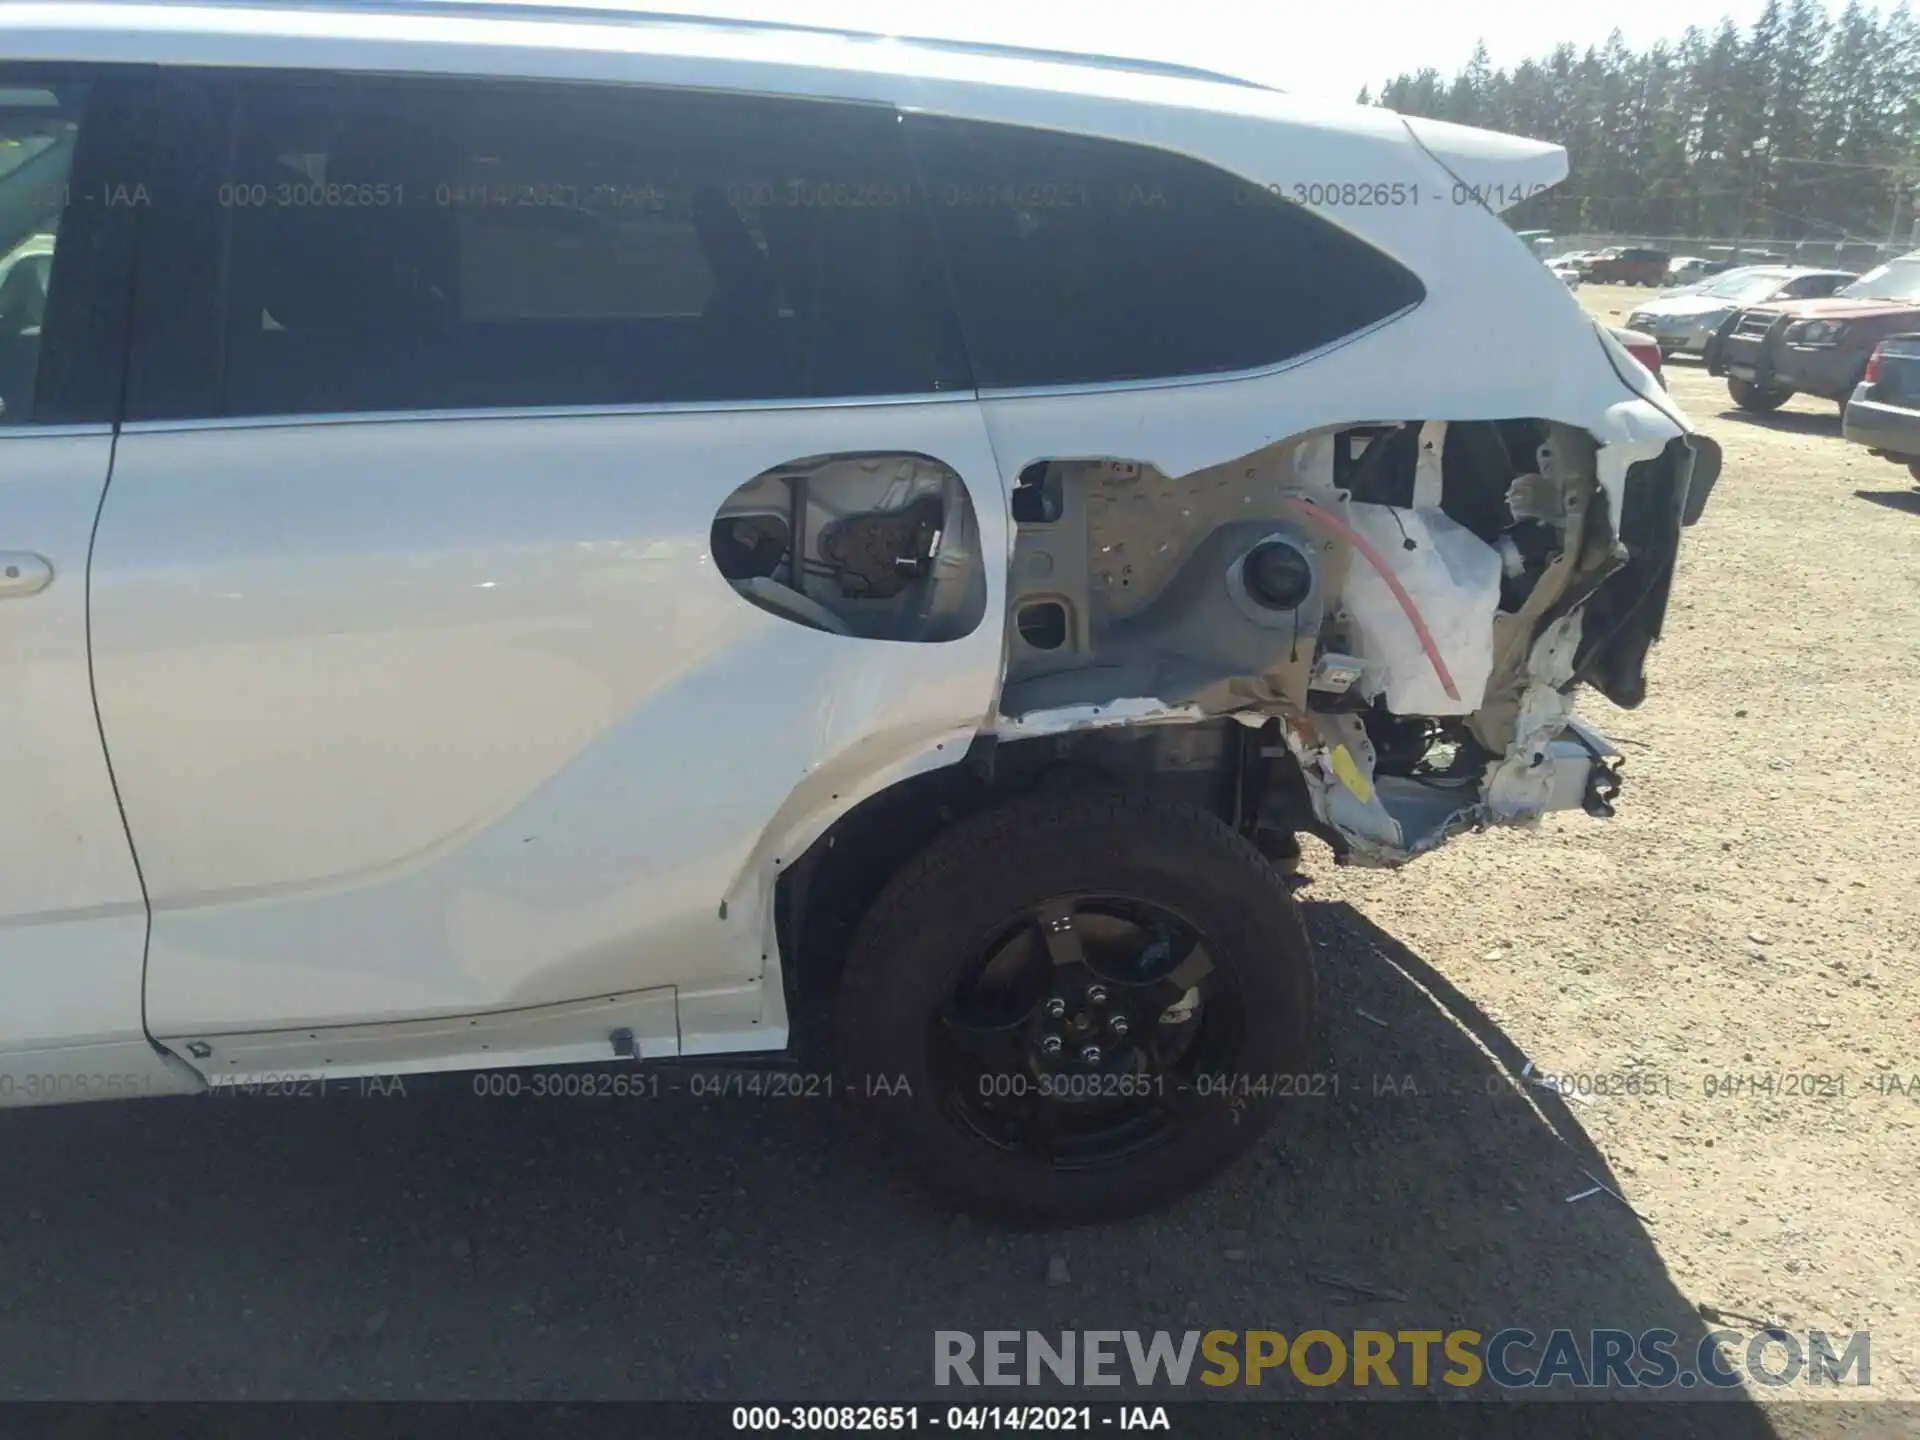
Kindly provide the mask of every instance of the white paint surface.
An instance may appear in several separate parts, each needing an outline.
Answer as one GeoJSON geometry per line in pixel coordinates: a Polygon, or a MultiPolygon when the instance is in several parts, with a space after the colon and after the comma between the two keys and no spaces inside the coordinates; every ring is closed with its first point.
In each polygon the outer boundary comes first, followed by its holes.
{"type": "MultiPolygon", "coordinates": [[[[1178,149],[1263,185],[1353,178],[1412,187],[1418,202],[1325,212],[1423,277],[1428,298],[1408,314],[1321,353],[1258,374],[1057,394],[1005,393],[914,403],[432,418],[427,415],[124,433],[93,559],[93,665],[105,735],[154,911],[145,1003],[156,1036],[236,1035],[389,1022],[415,1024],[674,988],[685,1048],[749,1048],[784,1036],[770,900],[780,871],[857,801],[908,775],[957,761],[993,716],[1003,664],[1007,483],[1033,458],[1113,455],[1182,475],[1308,431],[1388,416],[1555,419],[1601,442],[1600,481],[1617,520],[1625,468],[1683,429],[1669,398],[1630,388],[1577,303],[1488,209],[1452,198],[1455,172],[1478,183],[1535,183],[1565,162],[1553,148],[1423,126],[1423,146],[1395,116],[1220,84],[808,35],[693,27],[232,7],[25,3],[0,8],[0,50],[11,57],[485,75],[707,87],[868,100],[951,115],[1069,130],[1178,149]],[[753,608],[713,573],[705,544],[710,517],[733,488],[769,466],[806,455],[881,448],[926,452],[959,471],[979,510],[990,607],[977,632],[947,645],[899,645],[810,632],[753,608]]],[[[0,756],[0,775],[29,800],[0,852],[0,1042],[48,1047],[138,1034],[140,897],[92,725],[78,575],[108,442],[0,438],[2,543],[55,556],[55,584],[0,616],[0,697],[30,745],[0,756]]],[[[591,1008],[542,1040],[557,1055],[605,1040],[591,1008]]],[[[1150,697],[1122,697],[1129,721],[1181,719],[1150,697]]]]}

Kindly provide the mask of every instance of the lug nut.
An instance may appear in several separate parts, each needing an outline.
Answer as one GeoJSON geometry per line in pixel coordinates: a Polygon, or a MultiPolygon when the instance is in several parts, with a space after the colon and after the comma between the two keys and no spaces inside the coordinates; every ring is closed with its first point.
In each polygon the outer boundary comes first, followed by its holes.
{"type": "Polygon", "coordinates": [[[1102,1053],[1098,1046],[1090,1044],[1081,1049],[1080,1057],[1083,1062],[1090,1066],[1098,1066],[1102,1059],[1102,1053]]]}
{"type": "Polygon", "coordinates": [[[1062,1051],[1063,1043],[1060,1036],[1052,1034],[1048,1034],[1041,1037],[1039,1047],[1042,1053],[1051,1056],[1056,1056],[1062,1051]]]}
{"type": "Polygon", "coordinates": [[[1125,1017],[1117,1014],[1109,1020],[1109,1030],[1115,1038],[1122,1039],[1129,1033],[1130,1027],[1125,1017]]]}
{"type": "Polygon", "coordinates": [[[1098,985],[1093,985],[1086,991],[1086,997],[1089,1003],[1096,1005],[1105,1004],[1108,998],[1108,993],[1104,986],[1098,985]]]}
{"type": "Polygon", "coordinates": [[[1064,1000],[1057,997],[1047,1000],[1044,1010],[1045,1015],[1052,1019],[1060,1019],[1066,1014],[1066,1006],[1064,1000]]]}

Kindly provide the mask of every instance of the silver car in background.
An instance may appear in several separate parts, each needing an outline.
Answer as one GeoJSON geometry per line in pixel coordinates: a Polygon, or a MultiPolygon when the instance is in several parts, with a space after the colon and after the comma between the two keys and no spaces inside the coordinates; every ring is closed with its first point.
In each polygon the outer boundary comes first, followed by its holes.
{"type": "Polygon", "coordinates": [[[1635,309],[1626,320],[1626,328],[1654,336],[1664,357],[1679,353],[1699,355],[1720,324],[1738,309],[1775,300],[1823,298],[1858,277],[1851,272],[1775,266],[1752,266],[1738,268],[1662,296],[1635,309]]]}

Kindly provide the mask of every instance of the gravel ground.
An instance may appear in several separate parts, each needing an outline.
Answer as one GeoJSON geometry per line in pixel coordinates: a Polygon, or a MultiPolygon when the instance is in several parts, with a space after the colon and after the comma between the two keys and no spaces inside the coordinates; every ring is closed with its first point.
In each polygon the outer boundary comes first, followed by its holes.
{"type": "MultiPolygon", "coordinates": [[[[1920,1396],[1920,1100],[1892,1090],[1920,1085],[1920,843],[1910,817],[1920,811],[1920,496],[1901,470],[1842,443],[1833,406],[1799,401],[1763,420],[1731,412],[1721,383],[1677,360],[1672,390],[1726,447],[1725,474],[1690,544],[1642,709],[1584,708],[1628,756],[1619,818],[1554,817],[1537,833],[1469,836],[1397,875],[1336,871],[1315,853],[1302,899],[1322,951],[1325,1063],[1342,1093],[1303,1105],[1247,1165],[1170,1214],[1065,1234],[1005,1232],[948,1214],[899,1184],[819,1099],[504,1102],[452,1092],[383,1099],[177,1101],[0,1114],[0,1398],[396,1397],[857,1399],[929,1397],[935,1328],[1378,1328],[1670,1326],[1688,1343],[1714,1325],[1873,1330],[1873,1395],[1920,1396]],[[1503,1083],[1528,1062],[1552,1074],[1633,1078],[1584,1103],[1503,1083]],[[1591,1173],[1624,1193],[1568,1203],[1591,1173]]],[[[1841,1417],[1798,1391],[1715,1408],[1750,1434],[1839,1434],[1841,1417]]],[[[1586,302],[1617,318],[1647,292],[1592,288],[1586,302]]]]}

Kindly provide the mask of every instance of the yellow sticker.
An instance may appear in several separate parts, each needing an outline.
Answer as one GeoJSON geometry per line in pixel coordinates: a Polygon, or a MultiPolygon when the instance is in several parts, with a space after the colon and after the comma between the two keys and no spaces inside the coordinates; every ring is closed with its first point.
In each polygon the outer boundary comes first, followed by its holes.
{"type": "Polygon", "coordinates": [[[1348,790],[1364,804],[1371,804],[1374,798],[1374,789],[1369,779],[1361,770],[1344,746],[1336,744],[1331,751],[1331,764],[1335,774],[1348,790]]]}

